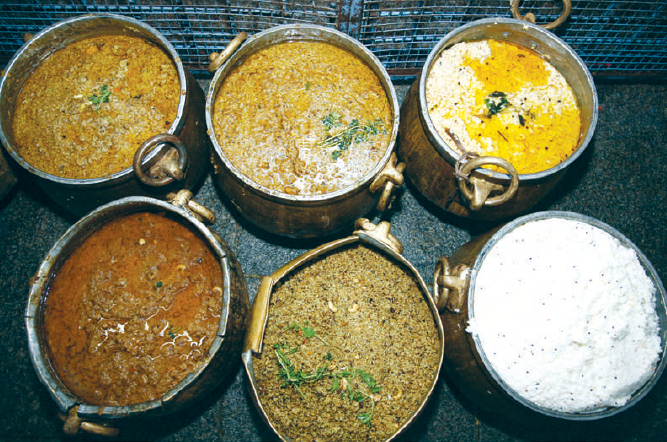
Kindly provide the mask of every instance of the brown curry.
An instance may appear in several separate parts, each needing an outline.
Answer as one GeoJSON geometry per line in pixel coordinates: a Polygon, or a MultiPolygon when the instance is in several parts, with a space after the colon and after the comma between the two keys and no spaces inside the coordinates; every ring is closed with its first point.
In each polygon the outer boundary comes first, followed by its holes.
{"type": "Polygon", "coordinates": [[[205,358],[214,339],[220,322],[223,278],[220,263],[203,239],[176,220],[152,212],[140,212],[116,219],[101,227],[72,253],[57,272],[48,292],[44,316],[44,329],[52,364],[59,378],[75,396],[91,405],[129,405],[158,399],[199,366],[205,358]]]}

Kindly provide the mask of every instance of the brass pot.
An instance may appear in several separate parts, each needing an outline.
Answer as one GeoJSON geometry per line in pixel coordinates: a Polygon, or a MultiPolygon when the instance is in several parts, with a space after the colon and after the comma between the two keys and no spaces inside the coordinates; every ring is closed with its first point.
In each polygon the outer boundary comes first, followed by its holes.
{"type": "Polygon", "coordinates": [[[665,356],[667,339],[667,314],[666,305],[667,293],[656,271],[646,257],[629,239],[613,228],[596,219],[572,212],[547,211],[528,214],[496,228],[470,241],[454,252],[449,258],[443,257],[435,264],[433,292],[439,309],[447,344],[444,366],[446,372],[467,398],[484,410],[520,421],[531,422],[537,417],[550,417],[574,421],[589,421],[608,417],[624,411],[638,402],[653,388],[664,370],[667,363],[665,356]],[[635,251],[644,270],[656,288],[656,306],[662,350],[659,361],[650,379],[632,395],[625,405],[618,407],[607,407],[585,412],[559,412],[534,404],[523,397],[507,385],[491,365],[477,336],[465,331],[474,315],[474,291],[483,260],[498,241],[516,228],[524,224],[545,219],[561,219],[577,221],[596,227],[608,233],[626,247],[635,251]]]}
{"type": "Polygon", "coordinates": [[[434,48],[427,59],[420,76],[413,83],[402,104],[400,128],[400,140],[397,151],[400,160],[406,163],[405,175],[424,196],[442,209],[457,216],[488,221],[507,219],[526,211],[536,204],[554,188],[568,169],[583,153],[593,136],[598,114],[598,98],[593,80],[585,65],[572,48],[560,39],[541,27],[521,20],[497,17],[479,20],[460,27],[444,36],[434,48]],[[581,109],[582,129],[577,150],[566,160],[554,167],[537,173],[518,174],[509,162],[493,157],[481,157],[462,163],[462,175],[469,175],[469,180],[459,180],[455,173],[460,154],[454,146],[449,146],[438,133],[429,115],[426,100],[426,84],[431,67],[441,52],[458,43],[485,39],[494,39],[510,42],[533,50],[549,61],[565,78],[571,87],[581,109]],[[507,173],[496,172],[480,167],[485,164],[493,164],[505,169],[507,173]]]}
{"type": "Polygon", "coordinates": [[[172,45],[156,30],[141,22],[128,17],[111,14],[90,14],[59,22],[35,35],[17,52],[9,63],[0,84],[0,138],[11,158],[57,203],[73,214],[80,216],[100,205],[122,197],[134,195],[148,196],[165,199],[167,194],[179,189],[191,189],[202,180],[208,171],[210,149],[203,122],[204,114],[204,94],[194,77],[187,71],[172,45]],[[19,93],[30,74],[50,54],[74,41],[106,34],[119,34],[144,38],[162,48],[169,56],[177,70],[181,89],[181,96],[176,117],[167,133],[150,138],[138,149],[134,166],[104,177],[85,179],[63,178],[40,171],[26,162],[19,154],[13,136],[12,123],[15,104],[19,93]]]}
{"type": "Polygon", "coordinates": [[[147,197],[129,197],[112,202],[96,209],[75,223],[55,244],[42,261],[36,273],[30,282],[28,303],[25,316],[30,356],[38,378],[46,388],[62,413],[61,418],[65,421],[64,432],[69,435],[75,435],[80,430],[103,435],[116,435],[119,430],[116,426],[121,418],[144,418],[172,413],[197,401],[221,382],[238,364],[246,327],[249,300],[244,276],[240,264],[227,244],[200,221],[204,217],[211,221],[212,213],[190,199],[192,195],[188,190],[182,190],[176,195],[170,195],[171,203],[147,197]],[[88,404],[78,398],[65,387],[52,367],[43,328],[44,311],[50,285],[66,259],[84,240],[93,235],[104,224],[114,219],[140,211],[167,212],[174,216],[186,226],[201,236],[217,257],[223,276],[222,293],[222,308],[216,336],[200,366],[169,391],[156,400],[127,406],[102,406],[88,404]]]}
{"type": "Polygon", "coordinates": [[[415,278],[431,313],[438,331],[439,342],[437,350],[438,358],[438,365],[434,372],[433,381],[419,407],[411,412],[409,419],[386,440],[394,440],[415,422],[421,413],[432,394],[437,383],[443,359],[445,342],[436,306],[420,274],[402,255],[402,245],[390,232],[390,223],[381,221],[377,226],[365,219],[358,219],[355,225],[356,231],[350,236],[324,244],[298,257],[286,264],[269,276],[264,277],[253,302],[242,357],[247,377],[247,386],[253,402],[263,419],[282,441],[290,441],[288,437],[278,431],[262,404],[253,366],[253,354],[262,353],[264,334],[272,303],[271,298],[273,291],[292,274],[308,263],[329,254],[357,244],[363,245],[397,263],[415,278]]]}
{"type": "Polygon", "coordinates": [[[361,43],[342,33],[326,27],[299,24],[278,26],[250,37],[217,70],[211,82],[206,103],[206,122],[213,146],[213,159],[216,181],[230,201],[247,220],[265,230],[275,234],[298,238],[318,237],[332,233],[352,224],[358,217],[369,212],[375,206],[380,212],[388,206],[393,186],[403,184],[402,170],[404,166],[397,163],[393,150],[398,130],[399,109],[396,94],[390,78],[378,59],[361,43]],[[358,182],[337,191],[321,195],[289,195],[269,189],[256,183],[243,174],[228,158],[216,137],[212,121],[216,96],[228,74],[249,55],[267,46],[288,41],[318,41],[333,44],[351,52],[370,66],[382,84],[392,108],[391,135],[390,141],[380,162],[358,182]]]}

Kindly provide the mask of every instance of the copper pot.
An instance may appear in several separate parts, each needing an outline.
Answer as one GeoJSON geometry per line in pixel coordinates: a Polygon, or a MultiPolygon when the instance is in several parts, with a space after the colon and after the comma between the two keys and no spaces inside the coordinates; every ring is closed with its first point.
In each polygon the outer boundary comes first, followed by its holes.
{"type": "Polygon", "coordinates": [[[253,303],[242,355],[242,360],[246,370],[249,393],[262,418],[272,429],[283,442],[291,439],[279,432],[266,411],[261,398],[261,394],[255,378],[253,363],[253,355],[272,349],[263,349],[264,334],[271,307],[272,292],[301,267],[328,254],[335,253],[355,244],[361,244],[397,263],[413,276],[419,286],[437,327],[439,340],[437,349],[438,363],[433,374],[433,379],[420,405],[410,412],[409,418],[402,426],[397,428],[386,440],[394,440],[415,422],[425,407],[437,384],[444,354],[445,341],[435,304],[418,271],[402,255],[403,246],[389,231],[390,225],[387,221],[375,225],[366,219],[358,219],[355,225],[356,231],[350,236],[324,244],[298,257],[286,264],[269,276],[264,277],[253,303]]]}
{"type": "Polygon", "coordinates": [[[189,191],[183,190],[172,197],[174,204],[147,197],[129,197],[112,202],[96,209],[73,225],[55,244],[42,261],[36,273],[30,282],[29,297],[25,318],[30,356],[38,378],[46,388],[62,413],[65,434],[74,435],[80,430],[105,435],[114,435],[119,432],[115,426],[119,419],[156,416],[175,412],[197,401],[222,381],[238,363],[246,326],[249,303],[245,280],[240,264],[227,244],[200,221],[202,216],[210,218],[213,214],[192,200],[189,191]],[[168,212],[190,229],[200,235],[217,257],[223,276],[222,293],[222,308],[216,336],[208,352],[198,367],[164,395],[156,400],[126,406],[90,405],[78,398],[66,388],[52,367],[43,329],[44,311],[50,285],[67,257],[87,238],[93,235],[104,224],[116,218],[142,211],[168,212]]]}
{"type": "MultiPolygon", "coordinates": [[[[393,150],[398,130],[399,109],[395,91],[387,72],[376,57],[359,42],[342,33],[326,27],[299,24],[275,27],[250,37],[216,71],[208,92],[206,106],[206,121],[213,146],[213,159],[216,181],[231,202],[245,218],[257,226],[272,233],[292,237],[313,237],[324,236],[350,225],[360,216],[367,213],[375,207],[382,212],[388,205],[393,187],[403,184],[402,170],[404,166],[397,163],[393,150]],[[256,183],[243,174],[228,158],[216,137],[212,120],[215,98],[227,75],[249,55],[269,45],[283,42],[304,40],[325,42],[336,45],[351,52],[369,65],[381,82],[392,108],[391,135],[390,141],[380,162],[358,182],[340,190],[321,195],[289,195],[269,189],[256,183]]],[[[215,64],[222,63],[216,58],[215,64]]]]}
{"type": "Polygon", "coordinates": [[[537,417],[550,417],[575,421],[589,421],[608,417],[626,410],[642,399],[656,384],[667,364],[665,343],[667,339],[667,314],[666,305],[667,293],[656,271],[643,253],[627,238],[612,227],[593,218],[570,212],[548,211],[534,213],[520,217],[473,239],[455,251],[449,258],[441,257],[435,265],[433,292],[439,309],[447,344],[444,366],[446,372],[467,398],[484,410],[520,421],[532,421],[537,417]],[[557,411],[540,406],[529,401],[512,389],[492,367],[477,336],[465,331],[474,315],[474,291],[482,263],[496,243],[511,231],[524,224],[547,219],[563,219],[581,222],[603,230],[619,241],[622,245],[635,251],[644,270],[656,288],[656,308],[662,349],[659,361],[650,379],[632,395],[625,405],[617,407],[604,407],[584,412],[573,412],[557,411]]]}
{"type": "Polygon", "coordinates": [[[165,199],[167,194],[179,189],[191,189],[202,180],[208,171],[210,150],[203,123],[204,111],[204,94],[192,75],[186,70],[172,45],[155,29],[133,18],[112,14],[90,14],[59,22],[31,37],[10,61],[0,84],[0,138],[11,158],[57,203],[73,214],[80,216],[100,205],[125,196],[140,195],[165,199]],[[34,69],[53,52],[75,41],[105,34],[120,34],[144,38],[162,48],[169,56],[177,70],[181,89],[181,94],[177,115],[167,133],[150,138],[138,149],[134,166],[104,177],[85,179],[64,178],[49,174],[37,169],[25,161],[18,152],[13,138],[12,121],[16,99],[23,85],[34,69]]]}
{"type": "Polygon", "coordinates": [[[586,66],[573,49],[556,36],[534,24],[520,20],[498,17],[475,21],[460,27],[449,33],[434,47],[426,61],[421,74],[412,85],[401,106],[400,140],[397,150],[398,156],[406,165],[405,175],[424,196],[444,210],[457,216],[488,221],[502,220],[516,216],[530,209],[551,191],[562,178],[567,170],[583,153],[593,136],[598,114],[597,94],[593,80],[586,66]],[[470,175],[468,180],[459,180],[455,172],[460,155],[455,146],[449,146],[438,133],[429,115],[426,100],[426,84],[431,67],[441,52],[457,43],[484,39],[494,39],[510,42],[533,50],[549,61],[565,78],[573,90],[581,110],[582,128],[577,150],[563,162],[547,170],[535,173],[518,174],[511,164],[504,160],[493,157],[481,157],[463,163],[463,175],[470,175]],[[493,164],[505,169],[506,173],[492,171],[479,167],[485,164],[493,164]]]}

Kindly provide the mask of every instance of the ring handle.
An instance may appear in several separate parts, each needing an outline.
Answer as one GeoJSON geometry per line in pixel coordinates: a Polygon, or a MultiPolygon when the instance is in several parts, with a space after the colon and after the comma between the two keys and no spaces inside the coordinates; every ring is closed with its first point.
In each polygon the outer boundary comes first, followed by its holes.
{"type": "Polygon", "coordinates": [[[120,430],[117,428],[94,422],[84,420],[78,416],[78,404],[68,410],[67,414],[59,413],[60,419],[64,422],[63,431],[67,436],[75,436],[81,430],[96,435],[108,437],[114,437],[119,434],[120,430]]]}
{"type": "Polygon", "coordinates": [[[478,210],[485,206],[496,206],[504,203],[509,200],[516,194],[519,184],[519,179],[517,171],[507,160],[496,157],[487,156],[485,157],[475,157],[461,165],[461,175],[467,178],[458,180],[458,186],[462,194],[469,202],[469,206],[471,210],[478,210]],[[511,180],[509,187],[500,195],[489,197],[490,193],[495,190],[504,190],[504,186],[486,181],[485,179],[477,177],[472,177],[468,178],[473,170],[484,165],[494,165],[506,170],[509,173],[511,180]],[[472,191],[469,187],[468,182],[473,186],[472,191]]]}
{"type": "Polygon", "coordinates": [[[380,197],[376,206],[376,210],[382,212],[389,207],[392,197],[393,188],[402,186],[404,182],[404,178],[403,173],[406,167],[405,163],[399,163],[396,154],[392,153],[389,161],[378,176],[370,185],[369,189],[372,194],[382,190],[380,197]]]}
{"type": "Polygon", "coordinates": [[[245,32],[241,32],[227,45],[223,52],[219,53],[214,52],[209,55],[210,64],[207,69],[209,73],[214,73],[240,45],[247,37],[249,35],[245,32]]]}
{"type": "Polygon", "coordinates": [[[187,164],[187,151],[184,144],[176,136],[169,134],[159,134],[148,139],[139,147],[135,153],[133,164],[133,168],[137,177],[141,182],[150,186],[157,187],[164,186],[173,182],[176,180],[181,181],[184,177],[187,164]],[[151,176],[144,173],[141,166],[144,158],[153,148],[160,144],[168,144],[172,146],[149,171],[151,176]]]}
{"type": "Polygon", "coordinates": [[[453,313],[460,313],[463,304],[464,298],[467,293],[469,285],[469,268],[464,264],[460,264],[456,268],[452,269],[449,261],[446,257],[442,257],[437,260],[434,270],[433,287],[433,294],[437,309],[441,314],[448,310],[453,313]]]}
{"type": "MultiPolygon", "coordinates": [[[[572,9],[572,5],[571,0],[563,0],[563,9],[560,16],[553,22],[540,26],[548,30],[554,29],[559,26],[568,18],[570,14],[572,9]]],[[[521,0],[511,0],[511,11],[514,18],[525,21],[535,24],[535,18],[534,14],[529,12],[523,17],[519,11],[519,5],[521,2],[521,0]]]]}

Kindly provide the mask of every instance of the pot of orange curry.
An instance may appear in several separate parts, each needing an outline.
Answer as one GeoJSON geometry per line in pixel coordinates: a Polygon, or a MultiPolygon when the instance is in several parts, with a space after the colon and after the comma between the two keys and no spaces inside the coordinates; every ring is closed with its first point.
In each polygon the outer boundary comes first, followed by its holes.
{"type": "Polygon", "coordinates": [[[124,418],[145,418],[174,412],[200,399],[224,379],[239,361],[249,303],[245,280],[239,263],[225,242],[200,221],[202,212],[210,220],[212,213],[192,200],[190,191],[182,190],[168,202],[148,197],[127,197],[97,208],[74,224],[55,244],[43,260],[31,281],[25,320],[31,359],[36,372],[60,410],[66,434],[73,435],[81,431],[104,435],[116,435],[122,427],[124,418]]]}
{"type": "Polygon", "coordinates": [[[522,20],[498,17],[479,20],[460,27],[449,33],[433,48],[420,75],[411,87],[402,105],[398,156],[406,165],[405,175],[426,198],[448,212],[461,217],[491,221],[512,217],[528,210],[549,193],[563,177],[570,166],[583,154],[593,135],[598,115],[597,95],[593,80],[585,65],[572,48],[542,27],[522,20]]]}
{"type": "Polygon", "coordinates": [[[132,195],[150,196],[162,199],[175,190],[193,188],[208,172],[210,150],[203,122],[204,94],[192,75],[186,70],[172,45],[152,27],[131,18],[112,14],[90,14],[59,22],[30,38],[8,64],[0,84],[0,137],[10,157],[58,204],[78,216],[112,200],[132,195]]]}
{"type": "Polygon", "coordinates": [[[206,106],[206,121],[213,148],[213,160],[216,180],[225,195],[244,217],[256,226],[275,234],[291,237],[315,237],[324,236],[350,225],[360,216],[376,208],[382,212],[390,203],[393,188],[403,184],[403,164],[398,164],[393,150],[398,130],[399,109],[395,91],[386,71],[377,58],[359,42],[342,33],[326,27],[299,24],[278,26],[249,37],[226,61],[219,59],[228,52],[213,60],[212,66],[219,66],[210,84],[206,106]]]}

